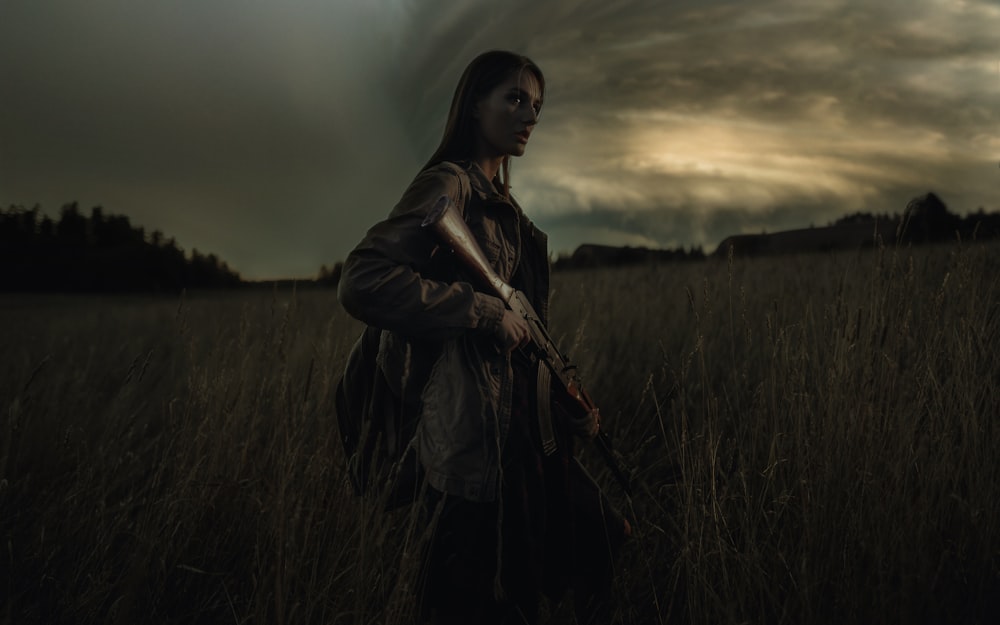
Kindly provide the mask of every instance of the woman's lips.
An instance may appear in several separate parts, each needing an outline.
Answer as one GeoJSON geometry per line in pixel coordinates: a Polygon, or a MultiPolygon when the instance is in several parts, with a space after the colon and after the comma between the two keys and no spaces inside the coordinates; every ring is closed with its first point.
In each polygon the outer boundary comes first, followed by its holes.
{"type": "Polygon", "coordinates": [[[529,140],[530,132],[528,131],[523,131],[516,133],[516,135],[520,141],[525,143],[529,140]]]}

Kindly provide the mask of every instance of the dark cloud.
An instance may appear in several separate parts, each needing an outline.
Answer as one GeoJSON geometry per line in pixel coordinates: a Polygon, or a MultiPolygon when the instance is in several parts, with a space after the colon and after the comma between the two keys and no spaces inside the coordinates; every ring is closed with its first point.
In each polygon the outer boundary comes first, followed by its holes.
{"type": "Polygon", "coordinates": [[[249,277],[305,275],[344,256],[368,225],[386,213],[439,140],[452,91],[467,61],[485,49],[523,50],[540,64],[548,77],[545,109],[527,154],[514,165],[514,193],[561,250],[588,241],[711,248],[728,233],[820,225],[854,210],[897,211],[913,196],[935,189],[956,212],[996,207],[1000,78],[1000,7],[985,0],[963,2],[834,0],[739,2],[599,0],[452,3],[444,0],[327,3],[316,0],[136,3],[119,0],[92,5],[53,0],[45,3],[4,3],[0,16],[0,203],[42,204],[51,214],[70,199],[131,215],[135,223],[163,230],[186,246],[217,253],[249,277]]]}
{"type": "Polygon", "coordinates": [[[285,5],[264,2],[172,3],[146,4],[105,2],[99,9],[75,3],[7,5],[0,12],[0,72],[8,96],[0,100],[0,202],[41,203],[51,213],[70,200],[129,214],[135,222],[173,234],[185,247],[214,251],[248,276],[312,275],[320,264],[341,257],[369,222],[384,212],[385,201],[369,206],[364,203],[380,185],[378,164],[384,166],[390,186],[403,184],[414,162],[395,116],[384,96],[388,58],[366,38],[382,30],[369,8],[333,8],[321,3],[285,5]],[[351,215],[353,228],[337,223],[351,215]]]}

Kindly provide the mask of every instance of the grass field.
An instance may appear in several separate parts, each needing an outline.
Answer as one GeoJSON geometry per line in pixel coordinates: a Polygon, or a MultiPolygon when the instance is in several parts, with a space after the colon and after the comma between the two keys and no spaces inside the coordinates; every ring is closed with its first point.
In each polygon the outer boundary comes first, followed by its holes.
{"type": "MultiPolygon", "coordinates": [[[[551,327],[583,374],[619,449],[638,470],[633,501],[626,501],[595,454],[584,448],[583,461],[635,521],[636,535],[624,551],[615,588],[620,623],[1000,623],[1000,332],[1000,246],[968,243],[924,248],[622,268],[554,275],[551,327]]],[[[422,533],[405,509],[387,515],[350,493],[331,409],[332,388],[360,326],[343,313],[331,291],[192,293],[182,298],[4,295],[0,301],[0,533],[0,623],[406,623],[413,612],[410,590],[422,533]]],[[[552,622],[572,622],[566,604],[549,608],[552,622]]]]}

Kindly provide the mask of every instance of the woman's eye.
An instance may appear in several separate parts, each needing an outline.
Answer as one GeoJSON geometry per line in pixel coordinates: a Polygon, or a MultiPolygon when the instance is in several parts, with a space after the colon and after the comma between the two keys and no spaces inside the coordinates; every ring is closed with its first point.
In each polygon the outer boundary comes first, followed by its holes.
{"type": "MultiPolygon", "coordinates": [[[[507,100],[513,107],[518,108],[524,105],[528,101],[518,95],[512,94],[507,96],[507,100]]],[[[532,108],[536,116],[540,114],[541,106],[540,104],[533,104],[532,108]]]]}

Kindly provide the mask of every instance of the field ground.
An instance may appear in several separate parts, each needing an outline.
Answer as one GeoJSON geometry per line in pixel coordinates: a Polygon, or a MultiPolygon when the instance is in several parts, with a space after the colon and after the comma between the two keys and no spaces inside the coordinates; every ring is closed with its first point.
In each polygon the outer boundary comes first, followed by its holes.
{"type": "MultiPolygon", "coordinates": [[[[636,536],[625,549],[616,583],[617,623],[1000,623],[1000,364],[1000,246],[976,243],[834,255],[795,256],[556,273],[554,279],[551,330],[579,366],[619,449],[638,470],[632,502],[626,501],[595,454],[584,448],[582,458],[615,501],[635,518],[636,536]]],[[[0,623],[406,623],[413,611],[410,588],[422,533],[405,510],[387,514],[350,494],[330,406],[334,384],[360,326],[340,309],[332,291],[191,293],[182,298],[5,295],[0,298],[0,516],[0,623]]],[[[552,622],[572,622],[564,603],[549,607],[552,622]]]]}

